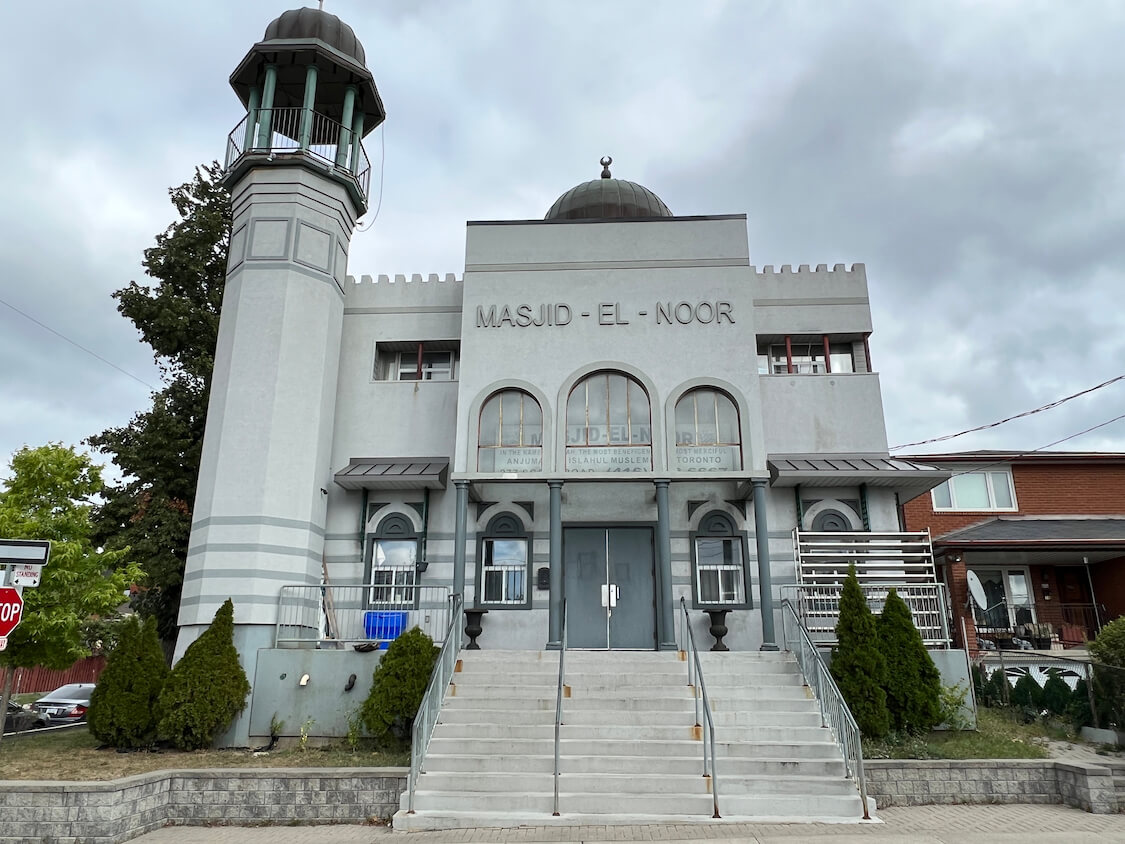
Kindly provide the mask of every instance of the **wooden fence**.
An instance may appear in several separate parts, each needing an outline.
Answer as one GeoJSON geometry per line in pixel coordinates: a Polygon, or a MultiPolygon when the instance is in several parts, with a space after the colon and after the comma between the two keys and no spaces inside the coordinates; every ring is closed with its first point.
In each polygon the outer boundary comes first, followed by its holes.
{"type": "MultiPolygon", "coordinates": [[[[17,694],[48,692],[68,683],[95,683],[106,665],[106,658],[102,656],[92,656],[78,661],[67,669],[55,670],[41,667],[27,668],[16,668],[12,693],[17,694]]],[[[7,681],[7,672],[11,669],[0,668],[0,690],[7,681]]]]}

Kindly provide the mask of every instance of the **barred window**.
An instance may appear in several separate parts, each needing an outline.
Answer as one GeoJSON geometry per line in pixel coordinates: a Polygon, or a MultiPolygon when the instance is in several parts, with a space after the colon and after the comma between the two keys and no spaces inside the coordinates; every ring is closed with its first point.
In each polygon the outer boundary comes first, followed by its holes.
{"type": "Polygon", "coordinates": [[[695,604],[700,607],[719,606],[743,608],[751,605],[747,595],[744,544],[744,538],[736,532],[733,524],[726,514],[716,512],[705,516],[693,538],[693,555],[695,604]]]}
{"type": "Polygon", "coordinates": [[[518,518],[510,514],[501,514],[491,520],[480,540],[478,551],[478,604],[492,607],[525,608],[530,607],[531,538],[518,518]]]}

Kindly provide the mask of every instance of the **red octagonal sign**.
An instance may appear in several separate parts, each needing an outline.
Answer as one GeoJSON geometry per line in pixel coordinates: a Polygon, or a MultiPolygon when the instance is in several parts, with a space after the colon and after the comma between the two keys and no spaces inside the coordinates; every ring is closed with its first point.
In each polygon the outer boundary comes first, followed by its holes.
{"type": "Polygon", "coordinates": [[[0,591],[0,638],[8,637],[21,621],[23,608],[23,600],[21,595],[16,589],[9,587],[2,587],[0,591]]]}

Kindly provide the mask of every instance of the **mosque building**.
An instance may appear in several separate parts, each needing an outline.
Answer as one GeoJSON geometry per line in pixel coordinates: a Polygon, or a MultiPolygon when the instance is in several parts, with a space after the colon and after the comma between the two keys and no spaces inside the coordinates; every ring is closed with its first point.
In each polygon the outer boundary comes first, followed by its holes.
{"type": "Polygon", "coordinates": [[[348,25],[324,11],[300,8],[274,20],[230,77],[248,115],[230,136],[225,163],[233,210],[229,263],[181,610],[177,659],[229,596],[235,605],[236,645],[255,691],[227,742],[242,745],[269,732],[270,717],[309,694],[338,696],[350,674],[369,684],[374,648],[415,623],[441,641],[459,595],[473,643],[483,649],[548,650],[568,648],[656,651],[678,648],[682,598],[697,640],[745,652],[779,648],[780,601],[803,577],[795,532],[899,533],[901,504],[946,479],[949,473],[889,457],[879,379],[868,341],[873,327],[864,265],[756,267],[750,263],[746,214],[678,215],[649,188],[620,178],[628,164],[604,158],[590,180],[564,191],[541,219],[467,222],[464,275],[349,275],[348,254],[356,221],[368,211],[371,168],[360,139],[384,122],[384,107],[360,43],[348,25]]]}

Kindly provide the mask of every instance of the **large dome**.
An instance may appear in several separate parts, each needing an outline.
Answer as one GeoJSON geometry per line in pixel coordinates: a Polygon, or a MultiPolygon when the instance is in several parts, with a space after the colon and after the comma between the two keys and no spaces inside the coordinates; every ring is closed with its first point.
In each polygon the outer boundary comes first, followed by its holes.
{"type": "Polygon", "coordinates": [[[661,199],[650,190],[636,183],[612,178],[609,169],[612,159],[607,157],[600,160],[603,167],[601,178],[580,184],[561,195],[552,206],[545,216],[546,220],[610,219],[662,217],[672,217],[672,213],[661,199]]]}
{"type": "Polygon", "coordinates": [[[301,40],[318,39],[347,56],[353,58],[362,66],[366,65],[364,49],[351,27],[336,16],[318,9],[302,8],[286,11],[267,26],[263,39],[263,43],[278,40],[301,40]]]}

